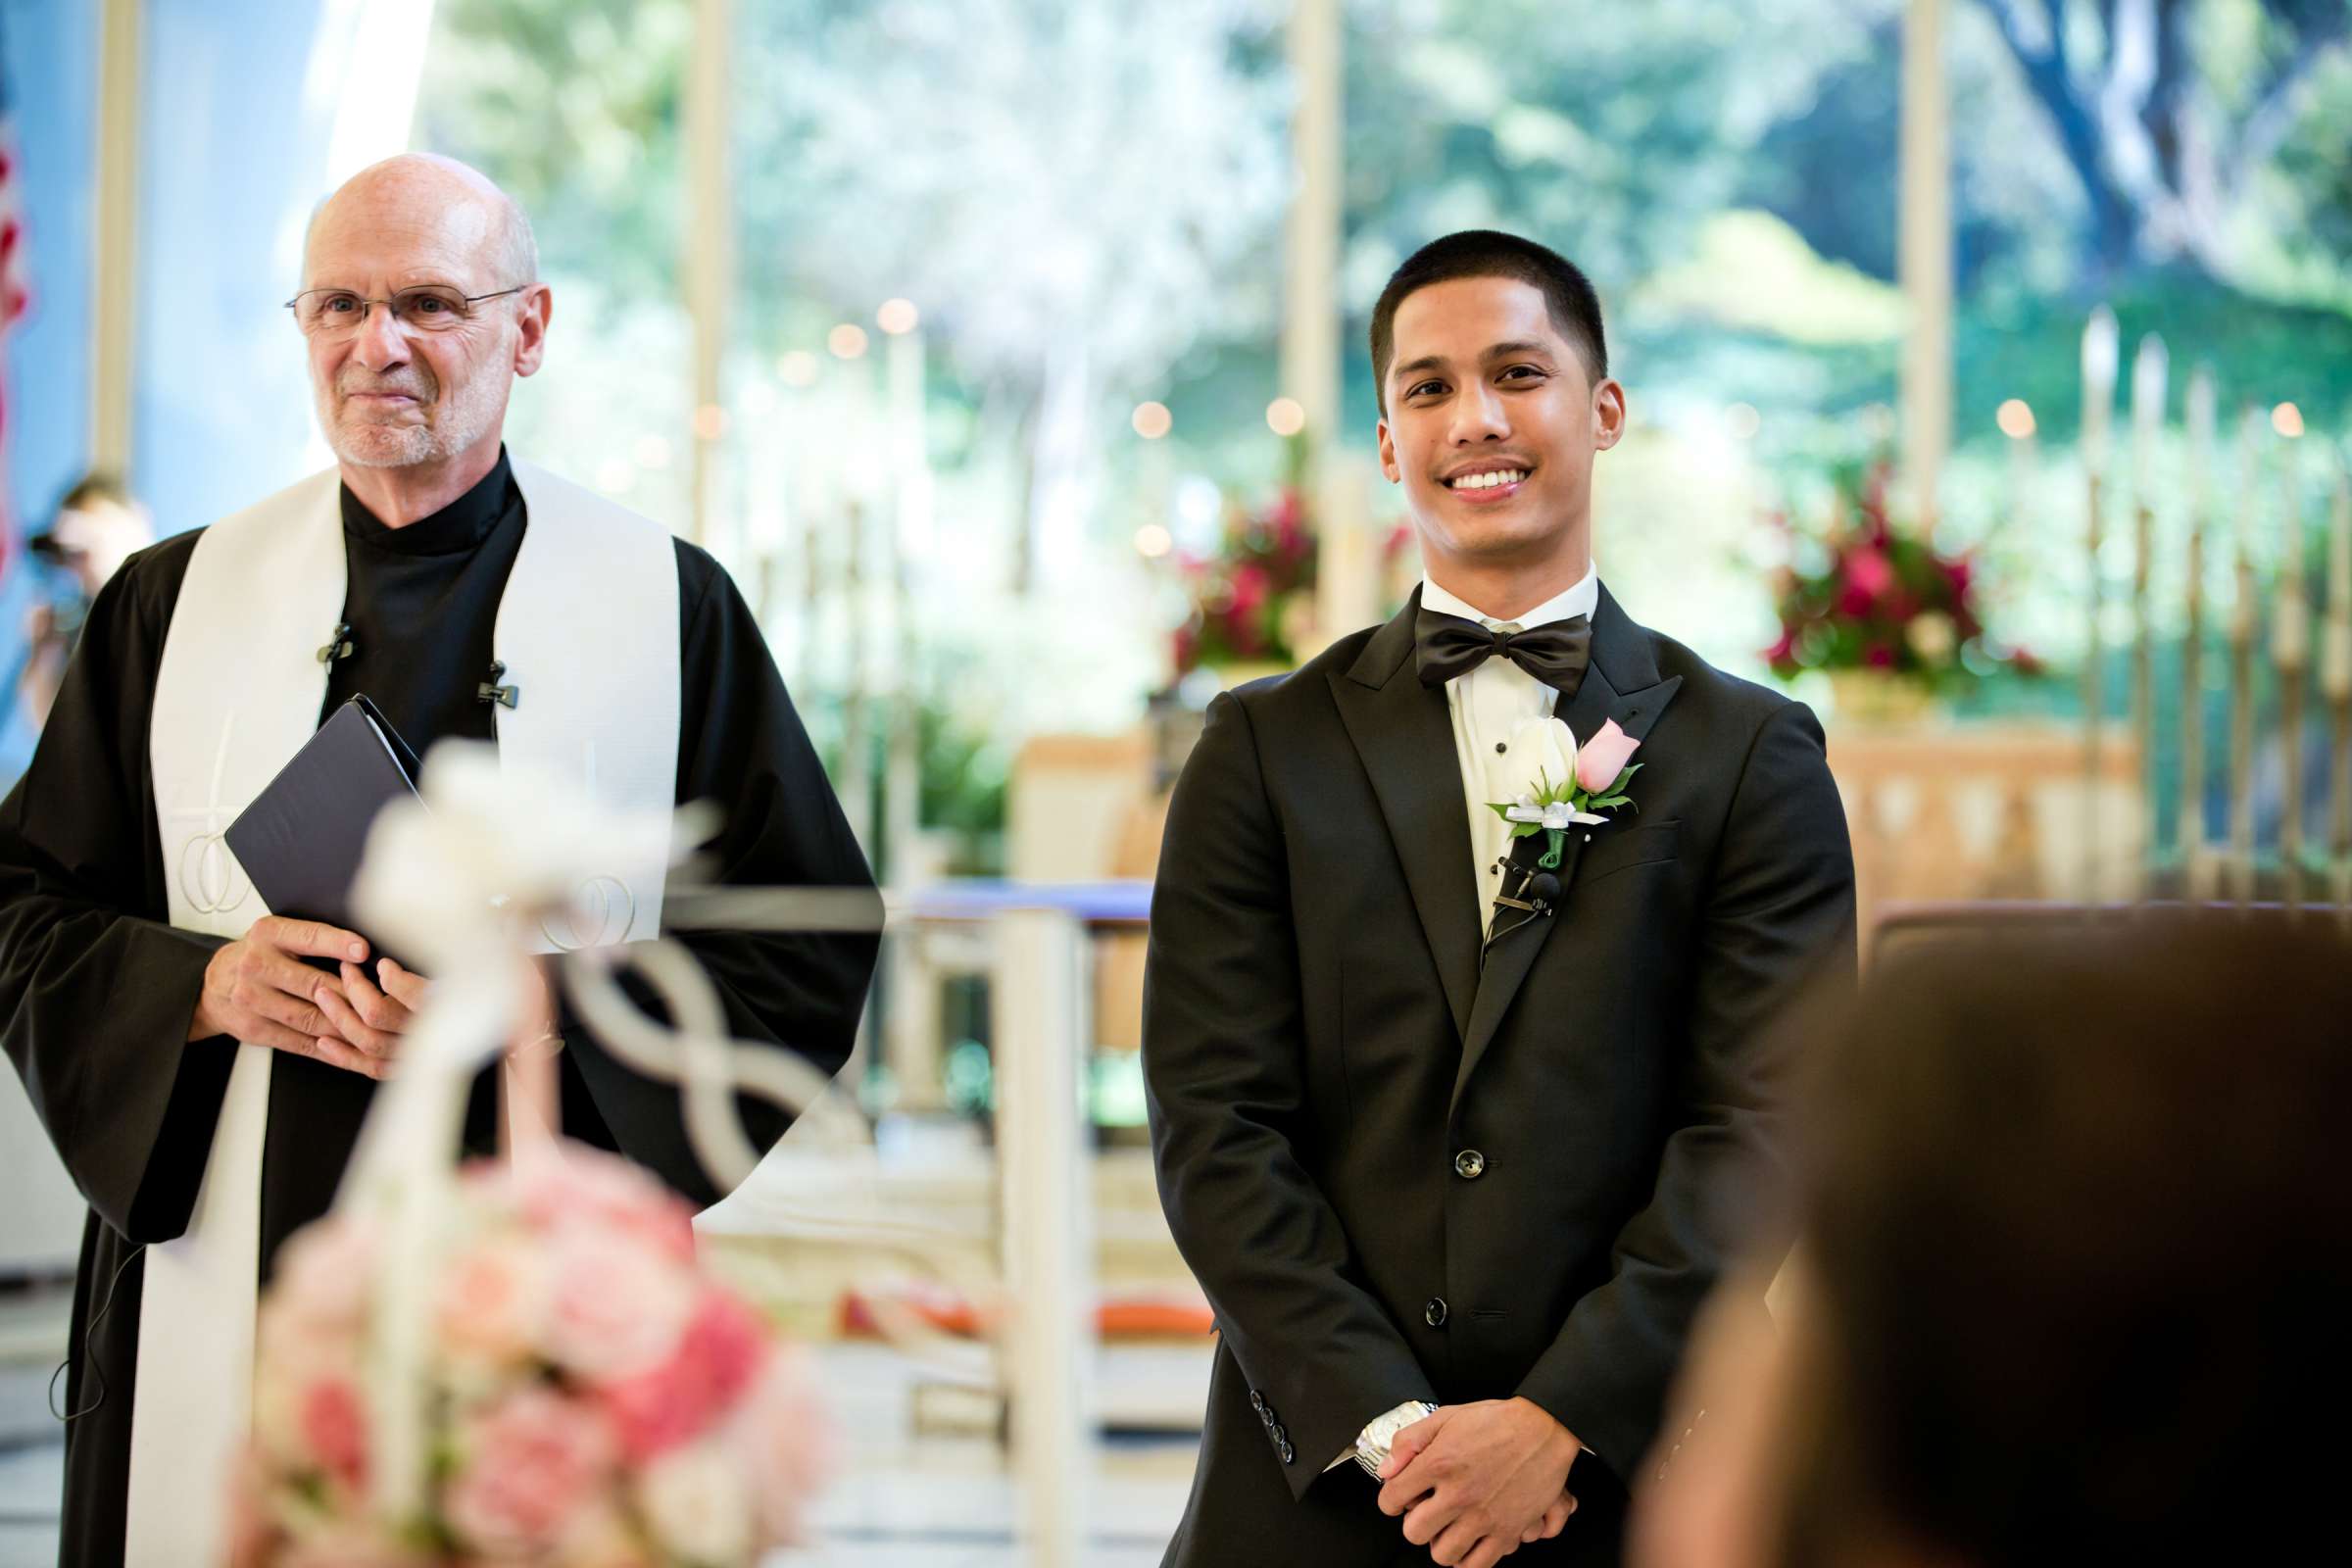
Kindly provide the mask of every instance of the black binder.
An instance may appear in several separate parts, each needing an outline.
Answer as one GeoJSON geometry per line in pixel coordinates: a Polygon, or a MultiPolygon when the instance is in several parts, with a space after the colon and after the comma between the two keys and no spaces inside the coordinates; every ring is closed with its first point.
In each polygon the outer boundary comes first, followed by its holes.
{"type": "Polygon", "coordinates": [[[226,844],[272,914],[319,921],[357,932],[349,902],[370,827],[381,809],[396,799],[415,798],[418,759],[368,696],[358,694],[339,707],[225,830],[226,844]]]}

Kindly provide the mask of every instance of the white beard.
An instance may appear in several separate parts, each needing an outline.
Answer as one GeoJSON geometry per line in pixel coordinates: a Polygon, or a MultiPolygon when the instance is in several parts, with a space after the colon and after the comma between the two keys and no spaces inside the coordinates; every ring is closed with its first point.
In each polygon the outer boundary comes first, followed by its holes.
{"type": "Polygon", "coordinates": [[[333,388],[317,387],[315,397],[321,431],[339,461],[359,467],[406,467],[445,461],[471,448],[501,422],[508,387],[503,377],[485,374],[461,387],[435,416],[430,409],[425,423],[395,425],[344,421],[338,418],[333,388]]]}

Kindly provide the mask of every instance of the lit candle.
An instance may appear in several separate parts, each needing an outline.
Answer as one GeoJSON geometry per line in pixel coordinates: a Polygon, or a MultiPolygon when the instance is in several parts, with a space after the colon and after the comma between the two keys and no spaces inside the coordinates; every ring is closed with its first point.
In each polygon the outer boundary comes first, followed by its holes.
{"type": "Polygon", "coordinates": [[[2082,343],[2083,404],[2082,417],[2082,442],[2085,465],[2094,475],[2102,471],[2107,458],[2108,438],[2120,349],[2118,323],[2111,310],[2102,304],[2090,315],[2082,343]]]}
{"type": "Polygon", "coordinates": [[[2102,486],[2119,352],[2119,331],[2114,314],[2102,304],[2088,318],[2082,344],[2082,398],[2081,442],[2085,471],[2086,526],[2086,630],[2082,679],[2082,704],[2084,726],[2084,783],[2082,850],[2084,858],[2082,896],[2087,903],[2099,898],[2099,837],[2105,816],[2100,808],[2100,746],[2104,700],[2100,616],[2101,607],[2102,486]]]}
{"type": "Polygon", "coordinates": [[[2135,493],[2144,503],[2151,493],[2153,453],[2163,421],[2167,390],[2169,354],[2160,336],[2151,332],[2142,338],[2134,358],[2132,401],[2133,478],[2135,493]]]}
{"type": "Polygon", "coordinates": [[[2255,736],[2253,655],[2257,617],[2251,542],[2259,478],[2258,448],[2261,412],[2249,406],[2240,420],[2240,503],[2233,532],[2233,597],[2229,632],[2231,655],[2230,683],[2231,740],[2230,808],[2232,894],[2242,903],[2252,898],[2254,842],[2253,806],[2253,752],[2255,736]]]}
{"type": "Polygon", "coordinates": [[[2013,527],[2023,522],[2031,511],[2031,499],[2036,471],[2037,422],[2031,407],[2020,398],[2003,402],[1996,412],[1996,425],[2009,440],[2007,520],[2013,527]]]}
{"type": "Polygon", "coordinates": [[[2322,688],[2329,701],[2338,704],[2352,703],[2352,481],[2339,460],[2332,497],[2328,588],[2327,607],[2328,630],[2323,660],[2322,688]]]}
{"type": "Polygon", "coordinates": [[[2331,758],[2333,894],[2339,918],[2352,923],[2352,482],[2339,452],[2332,502],[2327,624],[2322,670],[2322,689],[2333,711],[2331,758]]]}
{"type": "Polygon", "coordinates": [[[2202,366],[2192,374],[2186,390],[2185,411],[2189,439],[2190,514],[2186,552],[2185,615],[2180,684],[2182,792],[2180,807],[2180,835],[2189,897],[2195,902],[2211,897],[2203,849],[2205,836],[2204,657],[2205,527],[2212,500],[2211,469],[2216,428],[2216,386],[2211,368],[2202,366]]]}
{"type": "MultiPolygon", "coordinates": [[[[2154,535],[2153,464],[2166,403],[2168,356],[2161,338],[2152,333],[2141,338],[2132,368],[2132,455],[2134,514],[2132,601],[2134,639],[2132,652],[2131,709],[2134,756],[2151,830],[2154,826],[2154,632],[2150,589],[2154,535]]],[[[2137,883],[2143,893],[2148,858],[2143,852],[2137,883]]]]}
{"type": "Polygon", "coordinates": [[[2278,672],[2281,701],[2280,746],[2283,765],[2282,810],[2280,848],[2283,899],[2290,911],[2300,904],[2303,814],[2302,719],[2310,657],[2310,620],[2303,559],[2303,522],[2300,489],[2299,443],[2291,437],[2278,443],[2280,566],[2272,654],[2278,672]]]}

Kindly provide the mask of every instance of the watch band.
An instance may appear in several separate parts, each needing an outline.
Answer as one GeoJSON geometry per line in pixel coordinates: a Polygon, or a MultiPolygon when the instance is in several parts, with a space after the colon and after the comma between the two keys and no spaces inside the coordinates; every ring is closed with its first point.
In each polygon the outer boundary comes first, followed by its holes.
{"type": "Polygon", "coordinates": [[[1395,1439],[1399,1432],[1435,1413],[1437,1405],[1423,1400],[1410,1400],[1396,1406],[1377,1417],[1360,1432],[1354,1443],[1354,1457],[1359,1466],[1376,1481],[1382,1480],[1381,1471],[1389,1458],[1395,1439]]]}

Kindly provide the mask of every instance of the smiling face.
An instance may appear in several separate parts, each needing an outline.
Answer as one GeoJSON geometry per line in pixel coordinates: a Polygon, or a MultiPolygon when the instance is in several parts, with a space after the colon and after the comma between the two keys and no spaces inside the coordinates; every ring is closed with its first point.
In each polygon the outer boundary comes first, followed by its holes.
{"type": "Polygon", "coordinates": [[[1591,478],[1593,453],[1615,446],[1625,423],[1624,392],[1613,379],[1593,385],[1582,358],[1553,321],[1541,289],[1506,276],[1469,276],[1433,283],[1406,295],[1395,309],[1393,353],[1383,388],[1387,412],[1377,430],[1384,473],[1401,486],[1433,573],[1533,571],[1549,577],[1571,568],[1580,577],[1590,555],[1591,478]]]}
{"type": "MultiPolygon", "coordinates": [[[[357,332],[322,333],[307,339],[315,399],[322,432],[342,463],[362,467],[412,467],[456,462],[498,440],[514,377],[538,368],[547,314],[547,290],[537,286],[471,305],[459,324],[438,332],[411,327],[380,303],[369,307],[357,332]]],[[[508,276],[514,253],[504,197],[477,176],[432,160],[399,159],[362,173],[337,192],[316,216],[307,244],[302,290],[334,289],[378,302],[401,290],[433,286],[456,296],[476,296],[534,282],[529,276],[508,276]]]]}

